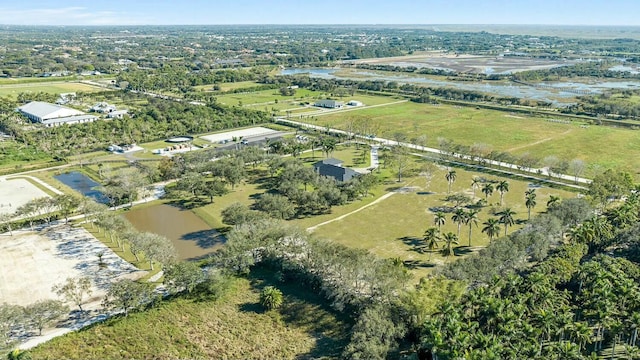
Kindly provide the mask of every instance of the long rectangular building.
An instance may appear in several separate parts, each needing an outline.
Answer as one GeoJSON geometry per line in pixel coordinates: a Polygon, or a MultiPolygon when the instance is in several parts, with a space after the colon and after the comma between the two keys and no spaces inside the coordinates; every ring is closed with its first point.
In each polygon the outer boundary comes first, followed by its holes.
{"type": "Polygon", "coordinates": [[[48,127],[57,126],[65,124],[74,124],[78,123],[93,122],[99,118],[96,116],[84,114],[84,112],[58,105],[44,102],[33,101],[17,108],[17,110],[32,121],[41,123],[48,127]]]}

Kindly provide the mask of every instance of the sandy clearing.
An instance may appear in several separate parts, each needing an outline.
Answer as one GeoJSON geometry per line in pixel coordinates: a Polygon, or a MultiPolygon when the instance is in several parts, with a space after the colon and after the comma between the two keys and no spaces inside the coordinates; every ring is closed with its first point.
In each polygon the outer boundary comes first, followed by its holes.
{"type": "Polygon", "coordinates": [[[49,195],[25,179],[8,179],[0,178],[0,214],[12,213],[15,212],[17,208],[36,198],[49,197],[49,195]]]}
{"type": "MultiPolygon", "coordinates": [[[[110,315],[101,308],[101,302],[111,282],[124,278],[138,279],[147,273],[136,268],[121,258],[83,228],[71,227],[60,222],[31,231],[25,230],[14,231],[14,237],[7,234],[0,234],[0,251],[3,255],[0,259],[0,302],[24,306],[45,299],[59,299],[51,290],[53,286],[64,281],[69,277],[90,277],[92,284],[92,295],[82,306],[87,311],[82,317],[75,311],[70,313],[61,326],[45,329],[42,336],[24,335],[19,339],[19,348],[27,349],[53,338],[104,319],[110,315]],[[102,265],[99,264],[97,253],[103,253],[102,265]]],[[[68,304],[72,310],[78,310],[74,304],[68,304]]]]}
{"type": "Polygon", "coordinates": [[[23,306],[45,299],[55,299],[59,298],[51,291],[53,285],[63,282],[69,277],[88,276],[93,282],[93,297],[102,297],[111,281],[123,275],[140,275],[142,272],[121,258],[84,229],[63,225],[54,225],[37,232],[17,230],[12,237],[7,234],[0,235],[0,253],[4,254],[0,259],[0,301],[23,306]],[[103,266],[99,265],[97,253],[103,253],[103,266]]]}

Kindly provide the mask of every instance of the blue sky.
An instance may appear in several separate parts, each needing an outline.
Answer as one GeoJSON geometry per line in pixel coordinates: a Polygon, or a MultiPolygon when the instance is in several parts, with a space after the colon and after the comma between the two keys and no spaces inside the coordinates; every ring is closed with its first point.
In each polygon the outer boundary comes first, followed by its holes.
{"type": "Polygon", "coordinates": [[[0,0],[0,24],[41,25],[150,25],[173,24],[395,24],[546,24],[569,25],[640,25],[640,0],[408,0],[238,0],[107,0],[0,0]]]}

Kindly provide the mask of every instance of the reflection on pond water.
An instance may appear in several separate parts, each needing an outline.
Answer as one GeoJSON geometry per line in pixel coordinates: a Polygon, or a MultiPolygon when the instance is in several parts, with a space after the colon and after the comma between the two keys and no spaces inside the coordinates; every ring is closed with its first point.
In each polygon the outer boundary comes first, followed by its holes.
{"type": "Polygon", "coordinates": [[[100,203],[107,204],[109,203],[109,199],[101,192],[94,188],[99,187],[102,185],[94,181],[84,174],[76,171],[55,175],[54,178],[59,181],[85,196],[91,198],[100,203]]]}
{"type": "Polygon", "coordinates": [[[166,237],[172,241],[178,253],[179,259],[195,259],[203,257],[215,251],[221,247],[225,240],[224,236],[213,229],[191,211],[165,204],[152,206],[138,209],[135,208],[125,213],[126,219],[132,223],[137,230],[141,231],[152,232],[166,237]]]}

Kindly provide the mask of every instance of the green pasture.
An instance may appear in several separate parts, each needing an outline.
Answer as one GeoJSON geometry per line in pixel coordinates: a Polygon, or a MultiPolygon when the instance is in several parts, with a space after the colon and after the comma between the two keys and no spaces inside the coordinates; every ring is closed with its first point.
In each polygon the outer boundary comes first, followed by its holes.
{"type": "Polygon", "coordinates": [[[296,284],[286,284],[275,281],[275,274],[259,270],[254,272],[247,278],[232,278],[226,288],[222,284],[219,297],[207,296],[180,297],[165,301],[148,311],[131,314],[127,317],[114,317],[105,322],[54,339],[29,351],[35,359],[146,359],[155,358],[172,359],[264,359],[337,358],[348,341],[349,323],[334,314],[323,299],[296,284]],[[259,303],[259,290],[268,285],[277,286],[284,294],[284,305],[277,310],[265,311],[259,303]]]}
{"type": "Polygon", "coordinates": [[[217,97],[217,101],[223,104],[232,106],[233,105],[241,105],[266,104],[273,104],[277,99],[278,102],[293,101],[308,101],[313,102],[315,98],[322,95],[321,92],[304,89],[297,89],[294,96],[283,96],[278,89],[272,89],[268,90],[244,93],[225,94],[217,97]]]}
{"type": "MultiPolygon", "coordinates": [[[[239,89],[244,88],[248,88],[261,85],[261,84],[254,81],[243,81],[239,82],[235,82],[223,83],[217,84],[220,88],[221,92],[239,89]]],[[[208,84],[204,85],[193,86],[196,91],[214,91],[213,88],[215,84],[208,84]]]]}
{"type": "Polygon", "coordinates": [[[411,138],[426,134],[428,146],[437,147],[439,138],[445,138],[464,145],[485,144],[492,150],[508,152],[517,155],[526,153],[541,158],[552,155],[568,161],[578,158],[584,160],[590,168],[586,175],[593,174],[597,169],[608,168],[620,168],[636,173],[639,169],[637,159],[640,154],[640,134],[635,130],[605,126],[587,125],[576,122],[566,124],[553,122],[543,118],[531,117],[492,110],[444,105],[419,104],[409,102],[400,104],[363,109],[346,113],[337,112],[319,116],[310,122],[317,125],[334,127],[345,129],[347,123],[362,118],[370,118],[379,128],[378,136],[392,138],[396,132],[401,132],[411,138]]]}
{"type": "MultiPolygon", "coordinates": [[[[416,176],[404,179],[402,184],[391,181],[384,185],[385,193],[403,186],[409,187],[407,191],[399,191],[384,200],[340,220],[319,227],[313,232],[318,236],[352,247],[366,249],[383,258],[400,258],[411,267],[415,277],[419,278],[428,274],[431,267],[445,262],[454,260],[459,257],[443,257],[438,251],[422,253],[415,249],[426,228],[434,226],[434,215],[438,207],[454,205],[444,200],[447,195],[446,167],[439,167],[430,180],[423,176],[416,176]]],[[[489,205],[480,208],[478,226],[472,226],[471,249],[469,247],[468,226],[463,224],[460,233],[460,243],[455,251],[461,255],[487,245],[490,239],[481,231],[483,222],[494,216],[490,213],[509,207],[516,212],[515,219],[520,223],[508,229],[509,233],[523,226],[527,217],[527,209],[524,204],[524,193],[530,187],[527,182],[455,169],[457,174],[456,180],[452,186],[451,193],[463,193],[473,198],[471,183],[474,176],[479,176],[489,180],[508,180],[510,189],[504,196],[504,205],[500,207],[500,195],[496,190],[488,199],[489,205]]],[[[559,196],[564,199],[575,197],[573,193],[544,186],[537,189],[537,204],[532,210],[532,217],[546,210],[546,203],[551,195],[559,196]]],[[[450,232],[457,233],[457,224],[451,220],[451,213],[446,213],[446,222],[442,229],[443,233],[450,232]]],[[[474,200],[484,199],[484,195],[478,188],[474,200]]],[[[318,218],[314,225],[328,220],[318,218]]],[[[501,224],[501,234],[505,230],[501,224]]]]}
{"type": "MultiPolygon", "coordinates": [[[[376,255],[385,258],[400,258],[410,265],[416,279],[427,275],[431,267],[460,257],[445,258],[438,252],[418,252],[415,247],[425,230],[434,225],[433,219],[438,207],[455,205],[444,200],[447,195],[446,167],[438,166],[430,179],[416,174],[420,171],[407,171],[414,174],[403,179],[402,183],[397,183],[395,169],[382,169],[378,175],[384,182],[370,190],[370,196],[331,209],[330,213],[290,220],[290,224],[303,228],[313,227],[347,214],[345,218],[318,227],[313,231],[317,236],[352,247],[367,249],[376,255]],[[390,192],[390,196],[370,206],[374,202],[390,192]]],[[[523,226],[527,218],[524,193],[531,187],[528,182],[455,168],[457,176],[450,193],[463,193],[477,201],[486,197],[478,188],[474,197],[471,185],[473,177],[481,177],[489,181],[508,180],[510,190],[504,194],[504,204],[500,206],[500,195],[496,190],[488,199],[488,205],[480,208],[478,226],[473,226],[470,250],[467,226],[463,225],[460,235],[460,243],[456,251],[462,256],[487,245],[489,240],[485,233],[481,233],[482,223],[507,206],[516,212],[515,219],[519,222],[509,229],[509,233],[523,226]]],[[[262,184],[268,179],[268,172],[262,167],[252,170],[250,178],[225,195],[214,199],[214,203],[195,208],[194,212],[214,228],[222,230],[227,226],[221,222],[221,211],[236,202],[251,206],[257,197],[267,190],[262,184]]],[[[552,194],[564,199],[575,197],[575,193],[543,186],[536,188],[537,204],[532,210],[532,217],[546,210],[546,203],[552,194]]],[[[339,148],[330,156],[344,160],[346,165],[352,165],[361,152],[354,148],[339,148]]],[[[451,213],[447,213],[442,232],[457,232],[457,226],[451,219],[451,213]]],[[[324,158],[324,154],[316,151],[314,159],[309,152],[301,156],[307,165],[324,158]]],[[[412,168],[416,169],[422,166],[422,160],[416,159],[412,168]]]]}
{"type": "Polygon", "coordinates": [[[42,92],[55,94],[73,92],[93,92],[106,91],[102,88],[93,86],[82,83],[74,82],[50,82],[48,83],[28,83],[22,84],[0,85],[0,97],[7,97],[16,98],[19,93],[28,92],[42,92]]]}

